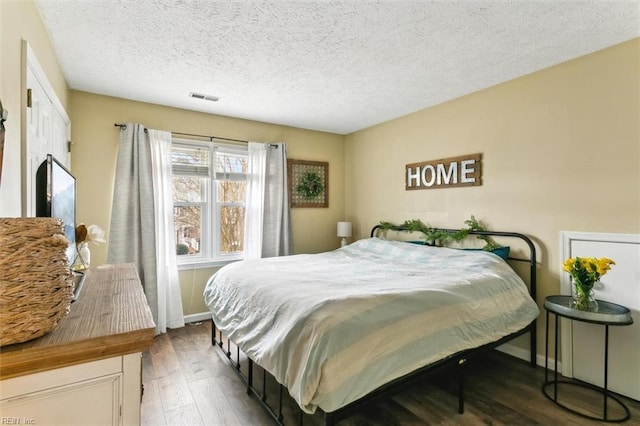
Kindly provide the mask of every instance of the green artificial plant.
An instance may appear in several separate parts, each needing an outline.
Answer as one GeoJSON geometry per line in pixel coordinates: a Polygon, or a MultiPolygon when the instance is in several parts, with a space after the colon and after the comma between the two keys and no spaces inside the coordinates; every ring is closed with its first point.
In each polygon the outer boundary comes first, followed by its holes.
{"type": "MultiPolygon", "coordinates": [[[[390,230],[408,232],[419,232],[423,234],[425,242],[430,245],[445,246],[454,242],[459,242],[463,240],[473,231],[488,231],[473,215],[469,219],[464,221],[467,227],[456,231],[449,231],[431,227],[425,224],[419,219],[408,220],[399,225],[384,221],[379,224],[380,229],[384,232],[390,230]]],[[[501,247],[489,235],[477,235],[476,237],[486,243],[482,250],[492,250],[501,247]]]]}

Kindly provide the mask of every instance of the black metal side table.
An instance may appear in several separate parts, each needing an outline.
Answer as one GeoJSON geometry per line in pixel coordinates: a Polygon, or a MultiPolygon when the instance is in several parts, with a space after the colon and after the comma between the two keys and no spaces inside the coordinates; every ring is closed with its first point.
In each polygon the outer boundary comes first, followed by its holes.
{"type": "Polygon", "coordinates": [[[598,300],[598,309],[594,311],[582,311],[571,308],[571,296],[563,295],[546,296],[544,306],[546,312],[545,357],[545,380],[541,390],[545,396],[559,406],[582,417],[606,422],[622,422],[630,418],[630,411],[623,402],[614,395],[610,394],[607,388],[608,380],[608,356],[609,326],[623,326],[632,324],[633,320],[629,309],[623,306],[608,302],[598,300]],[[591,384],[558,379],[558,331],[561,316],[572,320],[597,324],[605,326],[604,360],[604,384],[603,388],[591,384]],[[558,384],[583,387],[603,393],[603,417],[594,416],[570,408],[558,401],[558,384]],[[555,340],[554,369],[553,380],[548,381],[548,350],[549,318],[550,312],[556,316],[555,327],[555,340]],[[607,403],[609,398],[614,401],[624,410],[624,417],[610,419],[608,416],[607,403]],[[553,385],[553,396],[549,395],[547,388],[553,385]]]}

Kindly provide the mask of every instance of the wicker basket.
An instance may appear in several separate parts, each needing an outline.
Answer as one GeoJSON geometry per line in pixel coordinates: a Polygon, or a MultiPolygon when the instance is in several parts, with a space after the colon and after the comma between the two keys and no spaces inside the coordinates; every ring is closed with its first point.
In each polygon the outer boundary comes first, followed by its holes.
{"type": "Polygon", "coordinates": [[[64,235],[62,221],[52,218],[1,218],[0,223],[0,346],[24,342],[41,336],[52,330],[64,316],[68,314],[73,294],[73,282],[66,254],[69,242],[64,235]]]}

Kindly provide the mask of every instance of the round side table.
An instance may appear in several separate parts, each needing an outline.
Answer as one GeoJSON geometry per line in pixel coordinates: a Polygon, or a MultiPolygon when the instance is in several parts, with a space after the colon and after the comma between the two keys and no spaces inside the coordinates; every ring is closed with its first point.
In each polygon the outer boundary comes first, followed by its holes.
{"type": "Polygon", "coordinates": [[[573,413],[585,418],[607,422],[622,422],[630,418],[630,411],[621,400],[608,392],[607,386],[608,382],[608,354],[609,326],[625,326],[633,323],[630,310],[626,307],[597,299],[598,309],[593,311],[584,311],[571,308],[571,296],[563,295],[546,296],[544,306],[546,312],[545,355],[545,380],[541,390],[545,396],[559,406],[573,413]],[[604,384],[603,388],[587,383],[558,380],[558,330],[561,317],[576,321],[605,325],[604,360],[604,384]],[[582,387],[594,390],[603,394],[603,413],[602,417],[593,416],[570,408],[558,401],[558,386],[561,383],[566,385],[582,387]],[[553,380],[548,380],[548,352],[549,318],[550,312],[556,316],[555,327],[555,347],[553,380]],[[609,418],[607,407],[608,398],[614,401],[624,410],[624,416],[617,418],[609,418]],[[553,396],[549,395],[548,390],[553,385],[553,396]]]}

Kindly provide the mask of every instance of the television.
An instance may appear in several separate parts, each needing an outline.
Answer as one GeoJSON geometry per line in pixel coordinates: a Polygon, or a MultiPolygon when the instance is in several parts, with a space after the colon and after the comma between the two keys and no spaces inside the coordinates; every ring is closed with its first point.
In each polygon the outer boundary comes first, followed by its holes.
{"type": "Polygon", "coordinates": [[[76,217],[76,180],[69,170],[49,153],[46,158],[37,169],[35,183],[35,190],[36,200],[35,204],[37,217],[52,217],[61,219],[64,225],[64,233],[70,244],[66,252],[70,267],[75,262],[76,252],[76,241],[75,237],[76,217]]]}

